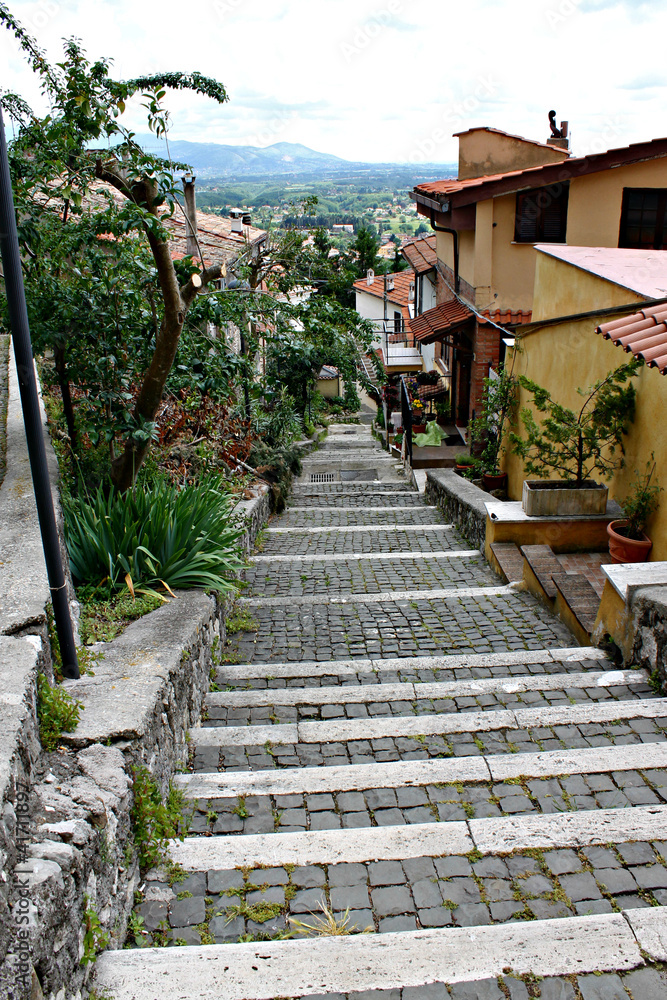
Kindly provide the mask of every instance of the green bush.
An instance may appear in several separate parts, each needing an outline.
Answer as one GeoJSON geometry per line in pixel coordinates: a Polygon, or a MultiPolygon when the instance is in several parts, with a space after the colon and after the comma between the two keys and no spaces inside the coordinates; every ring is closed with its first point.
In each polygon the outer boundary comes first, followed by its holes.
{"type": "Polygon", "coordinates": [[[262,441],[257,441],[253,445],[249,458],[249,462],[271,486],[275,511],[279,513],[283,510],[291,487],[292,477],[300,475],[302,470],[300,454],[299,450],[293,447],[270,447],[262,441]]]}
{"type": "Polygon", "coordinates": [[[181,827],[183,803],[183,793],[170,783],[166,800],[149,770],[145,767],[137,767],[134,771],[133,781],[134,801],[131,814],[135,844],[138,850],[139,863],[142,870],[167,863],[169,859],[168,846],[170,840],[178,838],[182,841],[184,837],[181,827]]]}
{"type": "Polygon", "coordinates": [[[162,481],[142,490],[121,494],[112,489],[107,496],[101,487],[89,498],[64,498],[65,530],[72,574],[76,583],[102,587],[110,595],[127,585],[128,589],[165,587],[171,589],[208,588],[221,591],[234,589],[230,579],[242,564],[237,541],[242,532],[231,526],[232,500],[219,476],[211,475],[197,484],[180,488],[162,481]]]}

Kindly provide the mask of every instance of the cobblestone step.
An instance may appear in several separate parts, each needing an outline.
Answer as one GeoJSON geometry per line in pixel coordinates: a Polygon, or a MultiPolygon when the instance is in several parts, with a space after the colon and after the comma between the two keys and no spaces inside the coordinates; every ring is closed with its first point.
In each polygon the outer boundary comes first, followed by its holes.
{"type": "Polygon", "coordinates": [[[493,586],[490,580],[487,585],[474,587],[465,586],[445,588],[398,590],[365,593],[348,591],[339,594],[319,593],[298,596],[287,594],[276,597],[258,597],[240,598],[237,603],[242,607],[277,607],[287,603],[293,607],[303,606],[307,607],[317,604],[343,605],[350,604],[381,604],[441,600],[482,597],[487,595],[498,596],[509,596],[515,591],[514,584],[493,586]]]}
{"type": "Polygon", "coordinates": [[[413,657],[287,662],[226,664],[218,669],[217,678],[218,683],[242,683],[260,679],[266,687],[286,686],[286,681],[297,682],[294,686],[315,685],[318,680],[326,679],[328,683],[354,684],[367,682],[358,679],[365,676],[379,684],[383,674],[396,674],[396,681],[403,679],[397,675],[411,675],[406,680],[435,681],[441,673],[446,680],[461,679],[522,676],[533,673],[541,674],[556,671],[592,669],[611,669],[612,665],[605,653],[597,647],[566,647],[560,648],[510,651],[501,653],[463,654],[444,656],[417,656],[413,657]]]}
{"type": "Polygon", "coordinates": [[[334,497],[339,494],[347,494],[351,496],[361,493],[365,493],[372,489],[379,489],[393,493],[414,493],[413,487],[404,480],[395,479],[390,481],[380,480],[357,482],[313,483],[301,480],[294,483],[292,495],[297,499],[304,494],[327,495],[334,497]]]}
{"type": "MultiPolygon", "coordinates": [[[[241,769],[232,771],[177,775],[175,781],[188,799],[216,799],[220,797],[306,795],[325,793],[387,789],[483,782],[512,782],[516,779],[551,779],[566,775],[613,775],[638,771],[636,786],[643,789],[647,784],[642,775],[654,770],[661,782],[667,765],[667,739],[659,742],[639,743],[617,746],[601,746],[545,751],[396,761],[322,767],[285,768],[268,771],[241,769]]],[[[661,799],[654,797],[637,804],[657,804],[661,799]]]]}
{"type": "Polygon", "coordinates": [[[422,593],[399,600],[373,599],[377,595],[365,595],[363,601],[349,600],[344,604],[335,600],[305,605],[304,599],[248,604],[255,630],[232,635],[228,648],[231,656],[241,662],[328,659],[370,658],[467,653],[487,653],[566,646],[571,644],[571,634],[563,624],[528,594],[508,588],[496,592],[487,588],[477,596],[449,591],[431,597],[422,593]]]}
{"type": "Polygon", "coordinates": [[[667,936],[666,907],[624,910],[624,912],[470,928],[464,927],[399,932],[392,935],[325,937],[296,940],[206,946],[183,949],[143,949],[104,953],[97,961],[97,988],[110,991],[116,1000],[161,996],[161,1000],[181,1000],[186,996],[214,997],[218,1000],[265,1000],[269,998],[404,989],[442,982],[451,985],[495,979],[509,971],[543,977],[637,969],[644,965],[643,953],[651,960],[663,961],[667,936]]]}
{"type": "MultiPolygon", "coordinates": [[[[189,872],[229,871],[233,869],[295,866],[299,868],[424,858],[462,857],[476,851],[483,856],[503,855],[505,865],[507,855],[530,850],[559,851],[553,858],[560,863],[560,871],[545,862],[554,874],[569,874],[584,867],[571,855],[565,868],[562,848],[579,849],[586,847],[627,844],[621,860],[611,851],[603,868],[621,868],[623,863],[657,865],[667,851],[667,804],[619,809],[598,809],[575,812],[474,819],[464,821],[334,830],[236,836],[186,837],[183,842],[173,841],[170,846],[171,860],[189,872]],[[640,850],[634,846],[637,842],[654,843],[653,851],[640,850]]],[[[322,885],[330,881],[324,871],[311,873],[312,880],[322,885]]],[[[667,868],[654,872],[664,884],[652,887],[667,889],[667,868]]],[[[472,862],[468,871],[475,872],[472,862]]]]}
{"type": "Polygon", "coordinates": [[[253,561],[244,574],[248,589],[245,593],[255,597],[321,595],[372,593],[386,593],[391,591],[426,590],[479,586],[498,586],[498,578],[489,568],[480,553],[476,550],[460,551],[455,550],[425,557],[422,553],[402,554],[400,559],[385,557],[381,559],[364,555],[357,557],[343,555],[324,557],[268,557],[253,561]],[[304,558],[309,565],[303,565],[304,558]]]}
{"type": "Polygon", "coordinates": [[[397,526],[410,526],[423,525],[444,526],[444,521],[437,508],[424,505],[418,506],[402,506],[396,504],[389,506],[334,508],[287,508],[280,520],[282,528],[276,529],[271,525],[268,530],[281,530],[315,528],[333,528],[397,526]]]}
{"type": "Polygon", "coordinates": [[[466,547],[466,543],[451,525],[368,525],[343,528],[316,528],[294,529],[266,528],[261,537],[261,553],[265,555],[293,555],[362,554],[409,552],[435,553],[441,551],[460,550],[466,547]]]}
{"type": "Polygon", "coordinates": [[[368,742],[393,738],[411,739],[425,742],[425,737],[435,735],[503,731],[507,743],[513,743],[511,730],[551,729],[558,726],[569,727],[636,719],[659,720],[667,727],[667,699],[614,700],[602,703],[590,702],[545,707],[475,711],[476,706],[453,712],[406,716],[398,715],[319,721],[306,721],[286,725],[270,724],[207,726],[191,731],[191,744],[195,747],[262,746],[269,742],[273,748],[290,744],[335,744],[356,741],[368,742]]]}
{"type": "Polygon", "coordinates": [[[269,723],[278,724],[320,720],[397,716],[419,716],[447,712],[488,711],[494,709],[518,709],[528,706],[537,707],[640,698],[652,694],[647,674],[636,671],[615,671],[605,673],[531,674],[515,679],[502,677],[483,680],[345,685],[341,684],[216,692],[206,698],[206,725],[219,727],[269,723]]]}
{"type": "Polygon", "coordinates": [[[412,492],[386,489],[382,490],[378,487],[372,487],[365,491],[341,491],[337,493],[312,493],[302,490],[293,494],[287,509],[299,508],[304,509],[317,508],[327,504],[330,509],[339,509],[343,507],[373,507],[390,503],[395,500],[400,507],[416,507],[422,504],[423,500],[418,492],[412,492]]]}

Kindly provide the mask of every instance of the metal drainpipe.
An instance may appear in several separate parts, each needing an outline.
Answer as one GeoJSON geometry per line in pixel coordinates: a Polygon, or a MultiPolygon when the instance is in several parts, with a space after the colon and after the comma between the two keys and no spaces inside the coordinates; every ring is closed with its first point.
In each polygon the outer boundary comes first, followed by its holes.
{"type": "Polygon", "coordinates": [[[432,208],[430,211],[430,224],[432,229],[436,232],[441,232],[450,234],[453,238],[454,264],[454,290],[457,295],[460,291],[459,266],[459,249],[458,232],[454,229],[438,226],[435,222],[435,212],[432,208]]]}

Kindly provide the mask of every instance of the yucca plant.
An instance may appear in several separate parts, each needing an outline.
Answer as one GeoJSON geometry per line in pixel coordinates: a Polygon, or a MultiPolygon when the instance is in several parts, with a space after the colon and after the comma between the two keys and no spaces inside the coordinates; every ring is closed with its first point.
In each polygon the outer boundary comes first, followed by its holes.
{"type": "Polygon", "coordinates": [[[233,588],[232,577],[242,564],[238,542],[241,531],[233,525],[232,500],[219,476],[211,475],[197,484],[180,488],[161,481],[146,489],[123,493],[112,490],[106,495],[101,487],[90,497],[64,500],[65,531],[71,570],[75,583],[104,587],[110,594],[123,589],[148,591],[199,588],[225,591],[233,588]]]}

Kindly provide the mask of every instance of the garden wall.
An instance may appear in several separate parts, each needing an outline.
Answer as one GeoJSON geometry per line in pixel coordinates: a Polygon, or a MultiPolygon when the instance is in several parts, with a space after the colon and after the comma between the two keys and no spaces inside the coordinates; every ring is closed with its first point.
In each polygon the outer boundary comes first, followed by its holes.
{"type": "Polygon", "coordinates": [[[471,544],[483,550],[485,545],[486,523],[486,512],[485,503],[491,499],[490,495],[450,469],[428,470],[425,495],[429,503],[436,505],[450,523],[454,524],[471,544]]]}
{"type": "Polygon", "coordinates": [[[633,621],[634,633],[634,644],[631,663],[652,672],[657,672],[662,692],[667,691],[667,587],[658,586],[654,587],[643,587],[635,591],[630,600],[630,609],[633,621]]]}
{"type": "MultiPolygon", "coordinates": [[[[0,1000],[67,1000],[83,996],[92,965],[85,962],[106,934],[112,947],[122,944],[139,877],[131,830],[132,774],[136,766],[148,767],[164,794],[175,770],[186,765],[189,729],[198,724],[212,669],[224,640],[224,606],[200,591],[188,591],[131,625],[115,641],[96,646],[99,657],[93,673],[63,684],[84,706],[76,732],[63,736],[55,753],[44,753],[39,742],[36,697],[38,673],[52,674],[46,608],[49,596],[15,380],[10,392],[7,432],[7,473],[0,489],[0,559],[4,563],[0,580],[0,858],[0,1000]]],[[[269,491],[262,487],[256,497],[238,504],[246,553],[269,513],[269,491]]],[[[49,463],[54,489],[57,484],[57,465],[49,444],[49,463]]]]}

